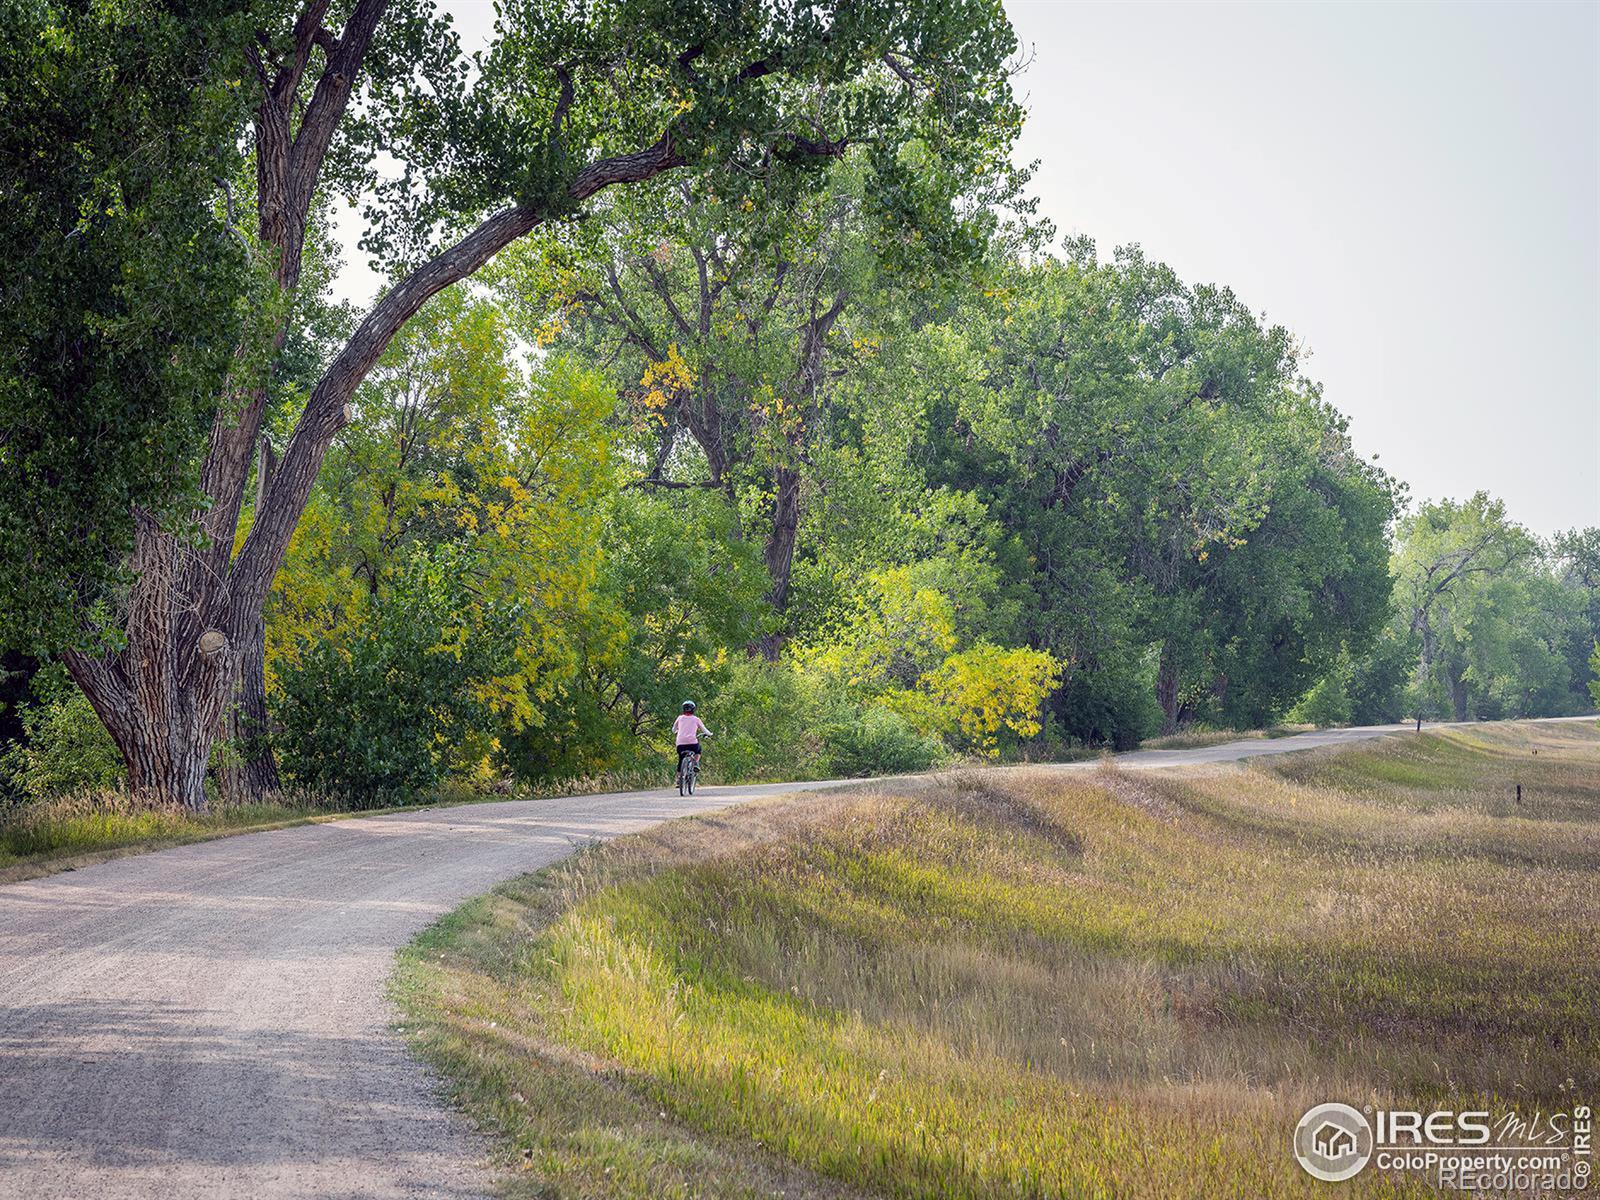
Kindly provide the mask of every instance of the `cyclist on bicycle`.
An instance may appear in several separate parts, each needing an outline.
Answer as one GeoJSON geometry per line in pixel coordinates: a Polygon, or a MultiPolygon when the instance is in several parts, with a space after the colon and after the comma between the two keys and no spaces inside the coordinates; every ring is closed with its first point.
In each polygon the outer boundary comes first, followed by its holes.
{"type": "Polygon", "coordinates": [[[702,748],[699,740],[701,736],[710,737],[712,733],[696,715],[696,704],[692,701],[685,701],[682,706],[682,714],[674,721],[674,728],[678,760],[678,769],[681,773],[684,758],[692,754],[697,768],[702,748]]]}

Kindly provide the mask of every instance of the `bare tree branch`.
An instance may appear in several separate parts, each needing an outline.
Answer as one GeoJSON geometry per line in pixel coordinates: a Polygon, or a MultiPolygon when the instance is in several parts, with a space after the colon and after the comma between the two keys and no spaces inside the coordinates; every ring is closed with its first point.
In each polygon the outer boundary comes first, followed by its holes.
{"type": "MultiPolygon", "coordinates": [[[[358,0],[316,85],[293,143],[289,168],[290,198],[296,212],[307,210],[332,138],[347,108],[358,73],[389,0],[358,0]]],[[[327,10],[326,0],[318,0],[306,11],[327,10]]],[[[307,36],[313,38],[322,21],[319,12],[316,24],[307,36]]]]}
{"type": "Polygon", "coordinates": [[[687,338],[695,337],[696,331],[685,318],[672,296],[670,282],[652,259],[647,254],[640,262],[651,284],[652,290],[658,297],[680,332],[687,338]]]}
{"type": "Polygon", "coordinates": [[[285,105],[298,92],[311,51],[330,5],[330,0],[313,0],[299,14],[292,32],[293,45],[290,54],[281,65],[271,86],[272,95],[277,102],[285,105]]]}
{"type": "Polygon", "coordinates": [[[919,86],[918,80],[910,71],[893,53],[886,53],[883,57],[884,63],[910,87],[915,88],[919,86]]]}

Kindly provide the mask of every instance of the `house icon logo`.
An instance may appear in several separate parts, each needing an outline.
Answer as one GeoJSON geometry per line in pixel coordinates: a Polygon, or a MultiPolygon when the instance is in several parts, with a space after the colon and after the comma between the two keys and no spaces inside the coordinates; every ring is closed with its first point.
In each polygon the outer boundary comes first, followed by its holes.
{"type": "Polygon", "coordinates": [[[1300,1120],[1294,1134],[1293,1149],[1296,1159],[1307,1173],[1320,1180],[1336,1182],[1352,1178],[1364,1168],[1372,1156],[1374,1145],[1373,1131],[1366,1116],[1351,1106],[1338,1103],[1325,1103],[1311,1108],[1300,1120]]]}
{"type": "Polygon", "coordinates": [[[1329,1121],[1318,1128],[1312,1138],[1313,1146],[1317,1152],[1328,1158],[1341,1159],[1356,1152],[1356,1142],[1355,1135],[1343,1127],[1329,1121]]]}

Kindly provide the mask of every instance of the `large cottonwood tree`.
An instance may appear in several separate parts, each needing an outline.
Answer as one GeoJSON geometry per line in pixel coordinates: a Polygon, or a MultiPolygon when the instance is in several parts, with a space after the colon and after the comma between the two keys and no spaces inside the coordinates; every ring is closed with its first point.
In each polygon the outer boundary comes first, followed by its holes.
{"type": "MultiPolygon", "coordinates": [[[[717,169],[673,181],[671,188],[636,193],[569,235],[531,242],[503,272],[504,291],[534,338],[562,338],[611,365],[633,407],[645,446],[637,488],[721,490],[739,511],[741,534],[760,544],[771,582],[767,599],[780,618],[788,606],[804,510],[817,488],[815,454],[828,437],[836,386],[875,350],[882,317],[926,308],[930,293],[978,287],[985,257],[1015,247],[1017,233],[1002,223],[1010,212],[1029,218],[1034,205],[1021,192],[1031,172],[1010,162],[1018,113],[995,80],[993,121],[979,136],[937,142],[919,135],[902,147],[888,178],[868,146],[851,147],[824,171],[774,161],[756,197],[731,170],[717,169]],[[884,188],[894,191],[894,203],[882,204],[884,188]]],[[[761,638],[761,650],[773,658],[784,640],[782,627],[761,638]]]]}
{"type": "Polygon", "coordinates": [[[1186,284],[1169,269],[1129,247],[1104,263],[1089,243],[1076,240],[1061,256],[1018,265],[953,318],[920,331],[909,354],[903,344],[880,387],[902,410],[910,457],[926,462],[929,480],[973,495],[1011,540],[999,555],[1017,613],[1012,638],[1050,651],[1068,666],[1051,704],[1058,727],[1086,740],[1137,740],[1150,718],[1148,685],[1168,729],[1198,711],[1256,716],[1293,700],[1311,683],[1316,666],[1345,640],[1364,645],[1384,620],[1388,589],[1384,532],[1394,502],[1387,478],[1354,455],[1342,422],[1301,375],[1290,335],[1262,323],[1230,290],[1186,284]]]}
{"type": "MultiPolygon", "coordinates": [[[[897,5],[766,0],[504,0],[493,47],[470,64],[427,0],[305,0],[289,11],[263,2],[231,49],[250,66],[237,85],[251,94],[247,132],[255,163],[257,231],[264,267],[282,301],[263,305],[220,392],[200,467],[194,528],[133,503],[127,586],[98,614],[79,610],[65,661],[123,752],[135,788],[193,808],[205,807],[205,769],[237,679],[242,648],[259,639],[262,605],[331,442],[350,419],[350,398],[395,335],[432,295],[480,269],[497,251],[547,222],[579,216],[610,186],[641,184],[672,170],[729,166],[757,204],[773,163],[825,162],[860,144],[869,152],[882,185],[870,199],[885,221],[914,229],[930,161],[902,154],[912,140],[952,159],[954,187],[962,149],[1017,121],[1005,74],[1016,43],[997,0],[925,0],[897,5]],[[310,391],[244,537],[235,544],[269,394],[270,360],[283,346],[313,204],[328,187],[376,193],[367,245],[394,266],[393,279],[310,391]],[[379,147],[399,159],[403,171],[380,181],[370,166],[379,147]]],[[[72,380],[65,380],[55,399],[72,404],[72,380]]]]}
{"type": "Polygon", "coordinates": [[[1474,684],[1483,685],[1512,653],[1512,642],[1522,636],[1527,607],[1524,587],[1541,550],[1537,538],[1507,517],[1504,503],[1481,491],[1464,501],[1443,500],[1425,503],[1398,523],[1393,568],[1398,614],[1419,645],[1415,690],[1419,707],[1427,707],[1434,695],[1442,695],[1455,721],[1467,721],[1474,684]]]}

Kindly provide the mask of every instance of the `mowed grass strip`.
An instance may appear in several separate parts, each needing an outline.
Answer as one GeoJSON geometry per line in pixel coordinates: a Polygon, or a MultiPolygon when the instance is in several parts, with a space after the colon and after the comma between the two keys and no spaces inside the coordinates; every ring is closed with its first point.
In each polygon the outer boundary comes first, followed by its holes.
{"type": "MultiPolygon", "coordinates": [[[[910,1197],[1311,1195],[1320,1188],[1289,1157],[1289,1132],[1312,1102],[1567,1107],[1599,1084],[1600,734],[1587,724],[1428,734],[1236,767],[1167,774],[1028,772],[970,774],[754,805],[601,846],[467,906],[408,950],[396,979],[410,1034],[467,1106],[507,1147],[513,1194],[590,1196],[871,1194],[910,1197]],[[1525,777],[1523,807],[1501,810],[1507,772],[1525,777]]],[[[1419,1179],[1368,1172],[1343,1188],[1357,1195],[1427,1194],[1419,1179]]]]}

